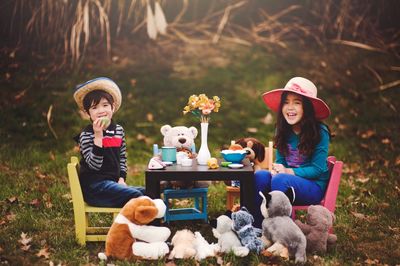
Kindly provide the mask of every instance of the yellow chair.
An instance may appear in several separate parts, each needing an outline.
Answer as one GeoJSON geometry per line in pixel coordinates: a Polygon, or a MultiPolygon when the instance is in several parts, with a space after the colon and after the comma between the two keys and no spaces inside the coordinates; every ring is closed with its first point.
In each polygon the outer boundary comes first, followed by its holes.
{"type": "Polygon", "coordinates": [[[113,214],[114,219],[120,211],[121,208],[95,207],[91,206],[84,202],[83,196],[79,180],[78,172],[79,168],[79,162],[77,157],[71,156],[71,162],[67,166],[68,173],[73,205],[76,237],[79,244],[84,245],[86,244],[86,241],[105,241],[107,233],[110,227],[100,227],[90,226],[89,219],[89,213],[108,213],[113,214]]]}

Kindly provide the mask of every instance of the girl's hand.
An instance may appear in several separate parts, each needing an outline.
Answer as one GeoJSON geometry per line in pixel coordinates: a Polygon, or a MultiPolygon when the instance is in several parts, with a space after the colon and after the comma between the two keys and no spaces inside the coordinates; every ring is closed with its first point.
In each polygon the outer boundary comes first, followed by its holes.
{"type": "Polygon", "coordinates": [[[283,164],[278,164],[274,163],[272,166],[272,172],[271,170],[272,175],[278,174],[279,173],[294,174],[293,170],[291,168],[287,168],[282,165],[283,164]]]}
{"type": "Polygon", "coordinates": [[[127,186],[127,185],[125,181],[121,176],[118,181],[119,182],[117,183],[122,185],[127,186]]]}

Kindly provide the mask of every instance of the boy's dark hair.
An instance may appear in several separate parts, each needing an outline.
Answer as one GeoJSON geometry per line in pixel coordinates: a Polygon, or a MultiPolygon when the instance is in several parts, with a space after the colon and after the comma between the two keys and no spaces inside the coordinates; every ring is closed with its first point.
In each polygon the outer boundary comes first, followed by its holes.
{"type": "MultiPolygon", "coordinates": [[[[306,96],[301,96],[303,101],[303,117],[300,122],[301,131],[300,136],[298,147],[301,154],[308,156],[312,155],[316,146],[320,141],[320,125],[323,124],[327,127],[330,139],[332,136],[329,128],[324,122],[319,121],[315,118],[315,114],[313,106],[310,100],[306,96]]],[[[288,148],[287,144],[291,131],[291,125],[288,124],[282,113],[282,108],[289,92],[284,92],[282,95],[277,118],[276,131],[274,139],[275,146],[279,151],[282,154],[286,156],[288,155],[288,148]]]]}
{"type": "Polygon", "coordinates": [[[95,90],[90,92],[84,97],[83,101],[83,105],[84,109],[88,114],[89,112],[90,107],[91,107],[98,104],[102,98],[104,98],[112,105],[114,104],[114,100],[112,96],[108,93],[106,91],[100,90],[95,90]]]}

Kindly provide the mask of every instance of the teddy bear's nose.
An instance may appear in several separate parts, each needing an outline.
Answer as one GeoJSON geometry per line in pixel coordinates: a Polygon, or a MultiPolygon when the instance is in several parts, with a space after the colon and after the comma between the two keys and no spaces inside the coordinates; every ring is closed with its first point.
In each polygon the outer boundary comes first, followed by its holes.
{"type": "Polygon", "coordinates": [[[186,139],[184,138],[179,138],[178,141],[182,144],[184,144],[186,141],[186,139]]]}

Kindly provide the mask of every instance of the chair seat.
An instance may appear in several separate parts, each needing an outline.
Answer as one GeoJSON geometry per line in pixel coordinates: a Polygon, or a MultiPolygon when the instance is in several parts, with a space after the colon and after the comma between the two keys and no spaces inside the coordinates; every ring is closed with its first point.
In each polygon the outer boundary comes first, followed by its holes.
{"type": "Polygon", "coordinates": [[[207,222],[208,218],[207,209],[207,198],[208,188],[195,188],[191,189],[181,189],[177,190],[173,189],[168,189],[164,190],[164,201],[167,207],[166,213],[164,218],[167,223],[171,221],[178,220],[192,220],[201,219],[207,222]],[[194,198],[194,208],[169,208],[169,199],[180,199],[183,198],[194,198]],[[202,207],[200,208],[200,199],[202,204],[201,205],[202,207]]]}

